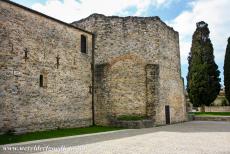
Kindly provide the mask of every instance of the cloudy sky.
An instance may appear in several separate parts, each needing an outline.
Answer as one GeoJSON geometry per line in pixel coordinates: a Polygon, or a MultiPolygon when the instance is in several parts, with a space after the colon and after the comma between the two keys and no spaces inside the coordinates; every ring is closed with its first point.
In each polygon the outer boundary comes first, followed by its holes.
{"type": "Polygon", "coordinates": [[[186,78],[188,63],[187,65],[187,60],[188,54],[190,50],[191,42],[192,35],[195,30],[196,26],[196,22],[203,20],[209,24],[210,33],[210,37],[214,47],[215,60],[218,65],[221,72],[222,84],[223,82],[223,68],[224,56],[227,43],[227,39],[230,35],[230,15],[229,11],[230,5],[230,0],[11,0],[13,1],[58,19],[69,23],[86,17],[93,13],[99,13],[107,15],[132,16],[132,15],[139,16],[158,16],[165,22],[179,32],[180,36],[180,46],[182,70],[182,76],[186,78]]]}

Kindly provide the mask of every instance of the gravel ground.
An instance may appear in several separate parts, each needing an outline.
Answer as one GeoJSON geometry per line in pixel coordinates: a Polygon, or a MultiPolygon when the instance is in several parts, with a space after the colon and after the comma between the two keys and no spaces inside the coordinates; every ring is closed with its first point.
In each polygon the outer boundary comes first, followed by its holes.
{"type": "MultiPolygon", "coordinates": [[[[106,138],[105,134],[94,135],[86,136],[89,143],[80,144],[81,140],[80,141],[81,137],[75,137],[79,144],[72,144],[71,140],[62,140],[63,146],[71,145],[71,147],[64,148],[64,151],[43,151],[36,154],[100,154],[155,154],[212,154],[230,154],[230,122],[214,122],[210,121],[206,122],[202,121],[193,121],[184,123],[152,128],[135,130],[129,130],[123,131],[116,133],[108,133],[106,138]],[[96,139],[94,138],[101,139],[99,142],[90,142],[90,139],[96,139]],[[109,135],[112,138],[108,138],[109,135]],[[105,138],[103,142],[103,137],[105,138]],[[70,141],[71,143],[67,143],[70,141]]],[[[52,147],[52,144],[48,145],[52,147]]]]}

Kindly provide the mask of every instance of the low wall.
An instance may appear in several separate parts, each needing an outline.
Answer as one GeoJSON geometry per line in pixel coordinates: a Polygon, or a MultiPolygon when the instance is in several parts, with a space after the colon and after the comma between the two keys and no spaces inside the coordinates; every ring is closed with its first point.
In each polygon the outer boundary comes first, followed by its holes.
{"type": "Polygon", "coordinates": [[[230,112],[230,106],[208,106],[210,107],[206,106],[205,107],[205,112],[230,112]]]}
{"type": "Polygon", "coordinates": [[[154,125],[153,121],[151,120],[146,120],[148,119],[144,120],[130,121],[117,120],[116,119],[112,120],[111,121],[111,125],[117,127],[127,128],[132,129],[149,128],[153,127],[154,125]]]}
{"type": "Polygon", "coordinates": [[[197,121],[229,121],[230,123],[230,116],[194,116],[194,120],[197,121]]]}

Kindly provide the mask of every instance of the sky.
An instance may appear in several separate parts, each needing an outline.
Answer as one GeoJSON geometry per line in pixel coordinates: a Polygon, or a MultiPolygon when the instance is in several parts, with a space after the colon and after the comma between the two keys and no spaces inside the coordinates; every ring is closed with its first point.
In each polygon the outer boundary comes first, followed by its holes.
{"type": "Polygon", "coordinates": [[[230,37],[230,15],[229,11],[230,5],[230,0],[11,0],[20,4],[38,11],[63,21],[69,23],[87,17],[93,13],[98,13],[106,15],[133,16],[158,16],[166,23],[177,31],[179,32],[180,42],[181,65],[182,71],[182,76],[185,80],[186,85],[186,79],[188,64],[187,58],[190,51],[192,36],[196,28],[196,23],[200,21],[205,21],[209,26],[210,34],[210,38],[212,42],[214,48],[214,52],[215,60],[218,66],[221,73],[221,84],[223,84],[223,69],[224,57],[226,49],[227,41],[228,37],[230,37]]]}

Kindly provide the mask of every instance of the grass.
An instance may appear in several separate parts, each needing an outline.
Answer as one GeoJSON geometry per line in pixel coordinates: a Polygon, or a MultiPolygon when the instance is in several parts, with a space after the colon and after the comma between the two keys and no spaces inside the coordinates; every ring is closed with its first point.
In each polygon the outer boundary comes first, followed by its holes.
{"type": "Polygon", "coordinates": [[[146,116],[142,116],[130,115],[124,115],[117,117],[117,120],[132,121],[141,120],[147,119],[147,117],[146,116]]]}
{"type": "Polygon", "coordinates": [[[194,115],[203,116],[230,116],[230,112],[193,112],[194,115]]]}
{"type": "Polygon", "coordinates": [[[90,127],[82,128],[78,128],[60,129],[47,131],[43,131],[30,133],[19,135],[15,135],[10,133],[6,134],[0,135],[0,145],[5,144],[22,142],[36,140],[53,138],[69,136],[78,135],[95,133],[102,132],[118,130],[122,129],[123,128],[110,127],[96,126],[92,126],[90,127]]]}

